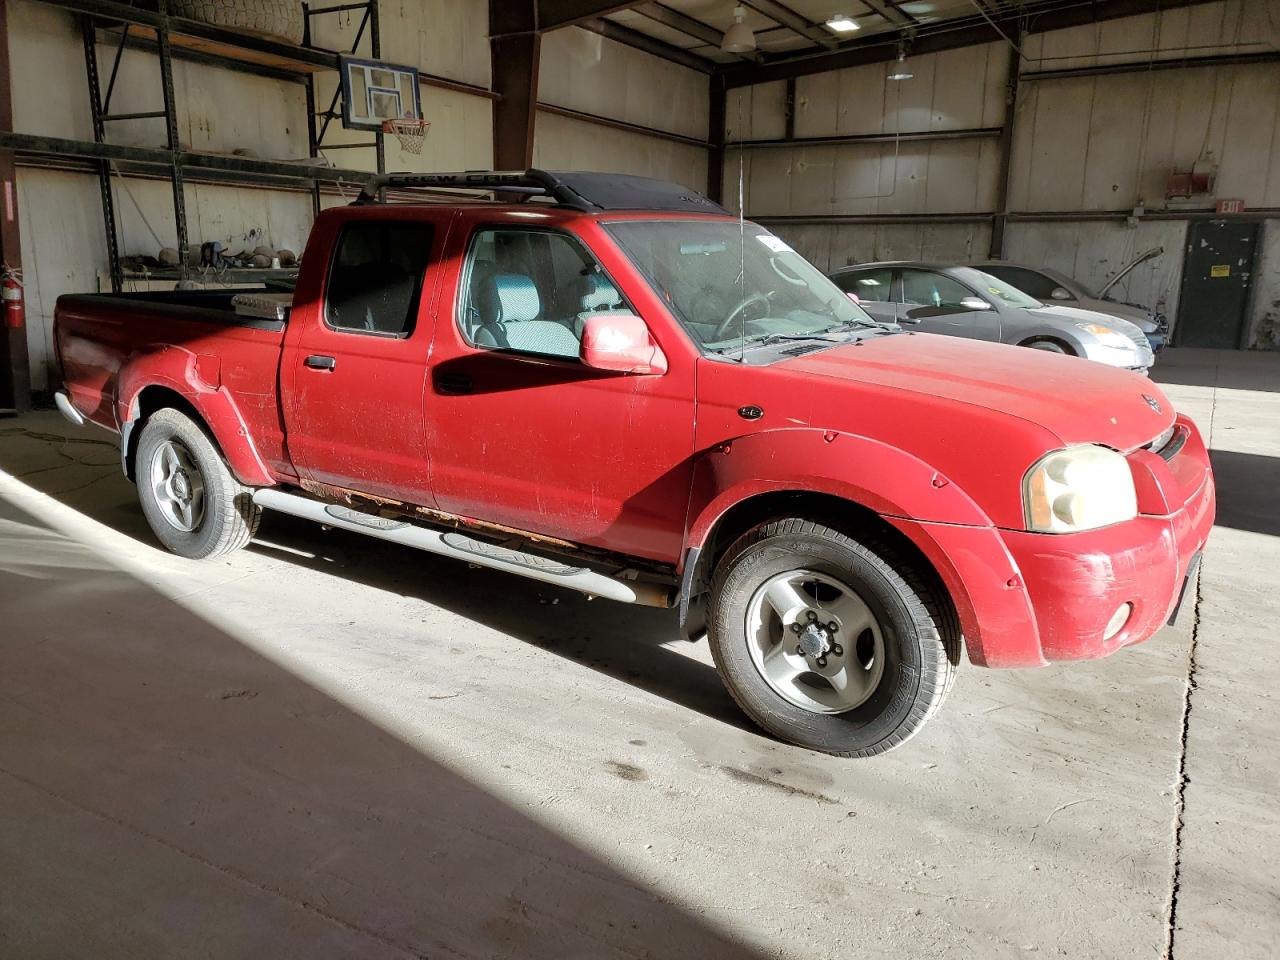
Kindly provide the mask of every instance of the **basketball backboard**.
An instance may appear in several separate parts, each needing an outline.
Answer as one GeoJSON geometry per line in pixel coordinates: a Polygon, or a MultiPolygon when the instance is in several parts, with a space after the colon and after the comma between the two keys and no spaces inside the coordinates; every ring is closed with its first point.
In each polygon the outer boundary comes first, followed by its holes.
{"type": "Polygon", "coordinates": [[[343,107],[342,118],[344,127],[350,129],[381,130],[384,121],[394,119],[421,119],[421,111],[418,72],[414,67],[395,65],[379,61],[342,57],[340,63],[343,107]]]}

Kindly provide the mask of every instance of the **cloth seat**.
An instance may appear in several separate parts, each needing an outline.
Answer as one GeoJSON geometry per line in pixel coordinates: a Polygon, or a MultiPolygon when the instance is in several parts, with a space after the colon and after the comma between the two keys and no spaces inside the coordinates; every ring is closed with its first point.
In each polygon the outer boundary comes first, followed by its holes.
{"type": "Polygon", "coordinates": [[[527,275],[512,273],[502,273],[483,278],[480,282],[475,305],[475,328],[471,333],[471,339],[478,346],[510,349],[566,357],[577,357],[579,353],[579,340],[565,325],[541,317],[542,310],[541,301],[535,284],[527,275]]]}

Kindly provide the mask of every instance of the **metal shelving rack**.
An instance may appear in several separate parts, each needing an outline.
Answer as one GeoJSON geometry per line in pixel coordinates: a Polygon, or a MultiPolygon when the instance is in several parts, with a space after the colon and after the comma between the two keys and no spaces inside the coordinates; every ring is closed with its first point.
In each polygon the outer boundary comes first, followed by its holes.
{"type": "Polygon", "coordinates": [[[314,211],[318,213],[322,183],[364,183],[368,172],[324,166],[318,161],[320,149],[367,147],[376,151],[378,173],[386,172],[383,134],[379,131],[372,142],[323,146],[324,135],[339,112],[340,83],[327,110],[315,111],[314,73],[338,70],[342,53],[311,46],[311,19],[347,11],[363,11],[351,53],[356,52],[367,31],[374,60],[381,55],[377,0],[344,3],[305,10],[304,43],[296,46],[169,14],[166,0],[157,0],[157,9],[150,10],[111,0],[39,0],[77,15],[81,26],[94,140],[84,141],[0,131],[0,147],[25,155],[88,162],[97,170],[103,209],[112,290],[119,293],[124,282],[111,175],[131,172],[154,176],[161,167],[172,186],[179,257],[177,276],[185,279],[189,274],[185,186],[188,175],[204,181],[291,187],[310,186],[314,211]],[[309,162],[302,163],[187,151],[180,145],[173,79],[173,59],[193,61],[306,85],[309,162]],[[127,46],[157,53],[164,110],[133,113],[112,113],[110,107],[121,60],[127,46]],[[162,148],[128,147],[107,143],[106,132],[111,121],[164,119],[167,144],[162,148]],[[114,35],[118,42],[104,93],[97,50],[100,39],[114,35]]]}

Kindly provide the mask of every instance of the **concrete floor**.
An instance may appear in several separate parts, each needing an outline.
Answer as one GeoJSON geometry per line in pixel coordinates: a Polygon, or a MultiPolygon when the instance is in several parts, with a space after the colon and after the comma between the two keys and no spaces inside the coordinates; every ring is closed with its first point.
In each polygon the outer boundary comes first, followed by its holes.
{"type": "Polygon", "coordinates": [[[749,728],[720,688],[704,646],[679,642],[670,613],[609,604],[269,514],[252,548],[208,566],[179,560],[155,548],[107,434],[71,428],[49,411],[0,424],[0,957],[330,958],[899,957],[1265,958],[1280,955],[1279,658],[1275,655],[1280,529],[1280,355],[1171,351],[1156,368],[1169,393],[1211,436],[1220,487],[1221,524],[1209,545],[1194,610],[1150,642],[1102,662],[1006,673],[966,667],[943,713],[908,747],[875,761],[840,761],[778,744],[749,728]]]}

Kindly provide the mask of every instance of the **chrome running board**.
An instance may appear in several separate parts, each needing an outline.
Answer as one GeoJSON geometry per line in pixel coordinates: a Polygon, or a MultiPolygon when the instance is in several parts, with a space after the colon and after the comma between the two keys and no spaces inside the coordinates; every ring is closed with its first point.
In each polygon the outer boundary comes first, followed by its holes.
{"type": "Polygon", "coordinates": [[[547,583],[622,602],[661,607],[670,607],[674,590],[665,584],[638,580],[633,570],[613,576],[582,567],[479,540],[457,531],[439,531],[402,520],[366,513],[338,504],[330,504],[273,488],[261,488],[254,492],[253,501],[260,506],[316,522],[547,583]]]}

